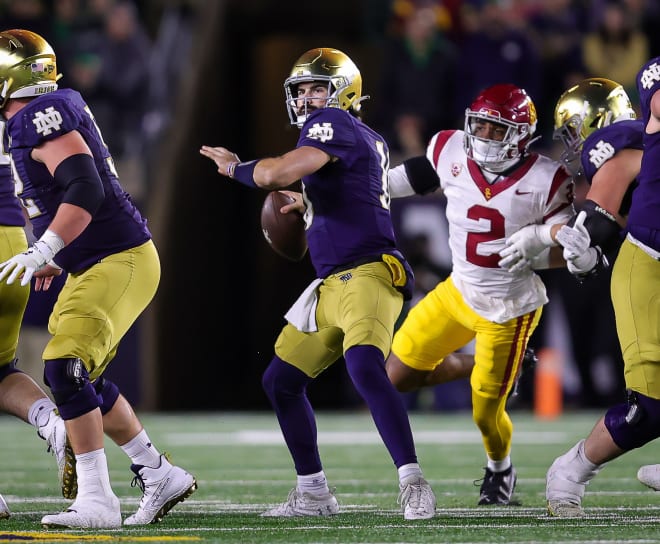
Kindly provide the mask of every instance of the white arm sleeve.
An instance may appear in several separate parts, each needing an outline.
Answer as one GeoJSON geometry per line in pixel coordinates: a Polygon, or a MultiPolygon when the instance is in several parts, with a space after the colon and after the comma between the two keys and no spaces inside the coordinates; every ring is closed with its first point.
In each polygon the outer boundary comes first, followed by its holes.
{"type": "Polygon", "coordinates": [[[391,198],[399,198],[416,195],[415,191],[409,181],[404,165],[403,164],[393,168],[389,169],[388,174],[389,189],[391,198]]]}

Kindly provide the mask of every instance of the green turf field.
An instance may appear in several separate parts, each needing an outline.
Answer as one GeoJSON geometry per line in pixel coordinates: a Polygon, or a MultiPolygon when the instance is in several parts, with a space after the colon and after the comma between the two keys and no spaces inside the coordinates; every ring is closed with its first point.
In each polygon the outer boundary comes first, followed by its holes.
{"type": "MultiPolygon", "coordinates": [[[[155,444],[172,455],[172,460],[196,474],[200,489],[177,507],[158,525],[109,531],[46,531],[39,526],[42,515],[63,510],[70,504],[59,496],[55,463],[32,427],[8,416],[0,416],[0,491],[12,509],[12,518],[0,521],[0,542],[32,539],[51,542],[77,541],[271,543],[456,543],[513,542],[594,543],[598,542],[635,543],[660,542],[660,493],[645,488],[635,479],[638,466],[660,461],[658,441],[609,464],[590,485],[584,504],[589,517],[579,520],[559,520],[546,517],[544,505],[544,476],[550,462],[590,430],[598,414],[580,412],[552,421],[539,420],[525,412],[514,412],[514,447],[512,458],[518,472],[517,498],[521,506],[501,507],[477,507],[478,488],[473,483],[483,475],[484,455],[479,435],[467,413],[412,414],[411,418],[421,465],[439,500],[436,518],[415,522],[405,521],[396,504],[398,490],[396,472],[367,412],[324,414],[318,416],[320,447],[330,485],[335,486],[342,513],[331,518],[277,519],[259,517],[262,510],[285,499],[296,478],[273,414],[225,413],[169,416],[144,414],[142,418],[155,444]]],[[[105,444],[114,490],[121,499],[124,518],[135,510],[141,493],[131,485],[128,458],[112,443],[105,444]]]]}

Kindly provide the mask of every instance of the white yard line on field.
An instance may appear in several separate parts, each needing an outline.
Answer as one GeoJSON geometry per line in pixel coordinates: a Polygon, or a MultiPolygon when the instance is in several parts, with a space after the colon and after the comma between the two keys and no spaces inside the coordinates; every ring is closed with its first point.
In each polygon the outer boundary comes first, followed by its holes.
{"type": "MultiPolygon", "coordinates": [[[[187,433],[183,432],[167,433],[165,437],[166,441],[174,445],[186,445],[190,446],[203,445],[269,445],[284,444],[281,432],[277,430],[245,430],[230,432],[197,432],[187,433]]],[[[479,444],[483,441],[477,430],[472,431],[422,431],[414,433],[416,444],[479,444]]],[[[318,436],[319,444],[342,444],[353,445],[382,443],[382,439],[376,431],[319,431],[318,436]]],[[[533,432],[517,431],[516,436],[516,444],[563,444],[567,442],[569,434],[563,432],[553,431],[547,432],[533,432]]]]}

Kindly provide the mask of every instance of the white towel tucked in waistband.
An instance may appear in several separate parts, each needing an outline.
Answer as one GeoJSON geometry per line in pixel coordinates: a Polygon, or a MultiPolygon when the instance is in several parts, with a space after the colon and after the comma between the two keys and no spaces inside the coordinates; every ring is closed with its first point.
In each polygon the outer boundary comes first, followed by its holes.
{"type": "Polygon", "coordinates": [[[284,316],[290,324],[302,332],[316,332],[318,329],[315,316],[318,299],[318,287],[323,281],[323,279],[317,278],[311,282],[284,316]]]}

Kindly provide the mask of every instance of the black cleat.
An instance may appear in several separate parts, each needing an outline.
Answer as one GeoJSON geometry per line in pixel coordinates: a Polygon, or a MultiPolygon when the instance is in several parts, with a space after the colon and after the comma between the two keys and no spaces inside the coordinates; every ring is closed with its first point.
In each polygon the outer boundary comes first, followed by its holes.
{"type": "MultiPolygon", "coordinates": [[[[511,498],[515,488],[517,477],[515,469],[511,465],[506,471],[496,473],[487,468],[485,470],[485,475],[481,485],[478,505],[509,505],[511,502],[511,498]]],[[[481,480],[478,480],[474,482],[476,484],[481,480]]]]}
{"type": "Polygon", "coordinates": [[[514,397],[518,395],[519,383],[521,378],[523,374],[531,370],[537,365],[538,359],[533,348],[528,347],[525,351],[521,364],[519,371],[516,377],[512,388],[509,393],[508,398],[514,397]]]}

